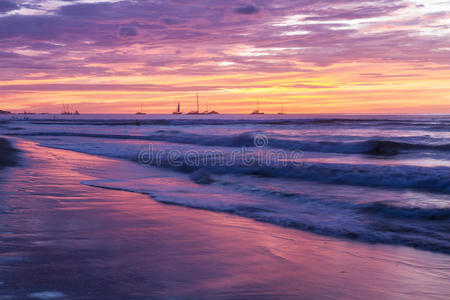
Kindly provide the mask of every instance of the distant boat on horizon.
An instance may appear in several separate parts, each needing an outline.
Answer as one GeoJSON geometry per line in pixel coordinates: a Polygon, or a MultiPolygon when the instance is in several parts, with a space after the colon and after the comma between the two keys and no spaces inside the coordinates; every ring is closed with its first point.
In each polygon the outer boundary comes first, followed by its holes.
{"type": "Polygon", "coordinates": [[[279,114],[277,115],[285,115],[284,110],[284,106],[282,103],[281,107],[281,111],[277,113],[279,114]]]}
{"type": "Polygon", "coordinates": [[[70,115],[70,113],[68,109],[68,104],[66,107],[66,104],[62,104],[63,106],[63,112],[60,114],[65,115],[70,115]]]}
{"type": "Polygon", "coordinates": [[[196,104],[197,110],[195,111],[191,111],[186,114],[190,115],[196,115],[200,114],[199,109],[199,102],[198,91],[197,94],[197,100],[196,104]]]}
{"type": "Polygon", "coordinates": [[[205,111],[200,114],[202,114],[206,115],[219,114],[218,112],[213,110],[211,111],[209,111],[208,104],[205,111]]]}
{"type": "Polygon", "coordinates": [[[263,111],[262,113],[259,109],[259,98],[257,101],[257,109],[252,112],[251,114],[254,115],[261,115],[265,113],[263,111]]]}
{"type": "Polygon", "coordinates": [[[182,111],[181,113],[180,103],[178,100],[177,107],[176,111],[172,112],[172,114],[176,115],[180,115],[184,113],[182,111]]]}
{"type": "Polygon", "coordinates": [[[141,107],[140,111],[135,114],[138,115],[146,115],[146,114],[144,111],[143,113],[142,106],[141,104],[140,109],[141,107]]]}
{"type": "Polygon", "coordinates": [[[77,110],[73,113],[70,111],[69,106],[68,104],[63,104],[63,112],[60,114],[65,115],[80,115],[79,111],[77,110]]]}
{"type": "Polygon", "coordinates": [[[207,111],[201,112],[200,113],[199,102],[199,96],[197,91],[196,97],[197,101],[196,102],[196,109],[195,111],[191,111],[186,114],[191,115],[206,115],[219,114],[219,112],[212,110],[214,111],[208,111],[208,109],[205,110],[207,111]]]}

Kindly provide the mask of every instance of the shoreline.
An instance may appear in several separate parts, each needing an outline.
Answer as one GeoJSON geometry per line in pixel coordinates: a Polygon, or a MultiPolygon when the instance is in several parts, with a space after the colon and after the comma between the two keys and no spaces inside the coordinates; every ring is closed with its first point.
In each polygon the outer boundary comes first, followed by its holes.
{"type": "Polygon", "coordinates": [[[81,184],[82,181],[99,179],[113,171],[118,172],[127,168],[126,162],[63,150],[40,147],[33,143],[17,139],[17,145],[24,155],[25,166],[0,171],[0,177],[9,178],[0,180],[0,213],[3,219],[0,225],[0,279],[1,285],[0,296],[10,296],[14,299],[32,298],[35,293],[53,293],[54,299],[148,299],[173,298],[220,299],[239,298],[256,299],[349,298],[353,299],[384,298],[407,299],[414,295],[414,299],[446,299],[450,274],[449,255],[423,251],[401,246],[375,245],[315,235],[310,233],[259,222],[238,216],[159,203],[147,196],[129,192],[101,189],[81,184]]]}

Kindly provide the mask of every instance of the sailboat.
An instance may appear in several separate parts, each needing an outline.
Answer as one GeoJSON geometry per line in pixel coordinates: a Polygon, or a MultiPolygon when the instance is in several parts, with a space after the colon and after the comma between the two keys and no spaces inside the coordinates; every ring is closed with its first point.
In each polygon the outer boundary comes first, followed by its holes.
{"type": "Polygon", "coordinates": [[[63,104],[63,112],[60,114],[65,115],[80,115],[79,111],[77,110],[76,109],[74,113],[73,113],[70,111],[69,106],[68,104],[63,104]]]}
{"type": "Polygon", "coordinates": [[[197,101],[196,106],[197,110],[195,111],[191,111],[186,114],[190,115],[196,115],[200,114],[199,107],[199,102],[198,91],[197,94],[197,101]]]}
{"type": "Polygon", "coordinates": [[[261,115],[265,113],[263,111],[262,113],[259,109],[259,98],[257,101],[257,109],[252,112],[251,114],[254,115],[261,115]]]}
{"type": "Polygon", "coordinates": [[[284,106],[282,103],[281,107],[281,111],[277,113],[279,114],[277,115],[284,115],[285,114],[284,111],[284,106]]]}
{"type": "Polygon", "coordinates": [[[177,106],[177,110],[172,113],[172,114],[176,115],[180,115],[184,113],[181,112],[180,106],[180,102],[178,100],[177,106]]]}
{"type": "Polygon", "coordinates": [[[139,112],[136,113],[136,115],[146,115],[146,113],[142,111],[142,105],[139,107],[141,108],[139,112]]]}
{"type": "Polygon", "coordinates": [[[63,104],[63,112],[60,114],[65,115],[72,115],[72,113],[70,112],[68,104],[63,104]]]}

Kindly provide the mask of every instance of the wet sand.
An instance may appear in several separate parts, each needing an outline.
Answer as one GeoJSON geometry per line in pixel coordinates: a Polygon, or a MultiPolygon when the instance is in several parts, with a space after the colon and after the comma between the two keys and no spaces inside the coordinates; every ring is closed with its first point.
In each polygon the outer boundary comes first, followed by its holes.
{"type": "Polygon", "coordinates": [[[450,280],[450,256],[399,246],[373,245],[319,236],[297,230],[283,228],[231,215],[162,204],[144,195],[120,191],[102,189],[83,185],[81,181],[99,179],[135,168],[134,163],[101,158],[69,151],[44,148],[29,142],[15,140],[16,145],[23,150],[23,166],[0,170],[0,299],[273,299],[448,299],[450,280]]]}

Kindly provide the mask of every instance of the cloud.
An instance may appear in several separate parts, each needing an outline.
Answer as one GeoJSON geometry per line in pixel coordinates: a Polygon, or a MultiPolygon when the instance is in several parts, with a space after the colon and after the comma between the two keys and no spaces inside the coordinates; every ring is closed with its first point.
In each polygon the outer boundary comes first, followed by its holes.
{"type": "Polygon", "coordinates": [[[114,3],[104,2],[98,3],[79,3],[68,5],[63,6],[59,9],[58,14],[63,16],[70,17],[80,18],[84,19],[99,18],[104,18],[111,14],[116,6],[114,3]]]}
{"type": "Polygon", "coordinates": [[[255,14],[259,12],[259,10],[256,6],[252,5],[249,5],[240,7],[234,9],[234,12],[240,14],[247,14],[245,15],[255,14]]]}
{"type": "Polygon", "coordinates": [[[328,9],[326,8],[319,10],[319,15],[309,17],[305,18],[305,21],[323,21],[346,20],[351,20],[371,18],[383,16],[387,16],[396,11],[403,8],[408,6],[403,4],[401,5],[375,6],[376,5],[362,5],[351,9],[346,8],[334,9],[328,9]]]}
{"type": "Polygon", "coordinates": [[[148,92],[152,91],[161,92],[175,92],[180,91],[184,92],[220,89],[224,87],[214,86],[186,86],[180,87],[169,85],[138,84],[137,84],[39,84],[35,85],[8,85],[0,86],[0,91],[44,91],[48,92],[63,91],[77,92],[96,91],[103,91],[107,92],[118,91],[123,91],[148,92]]]}
{"type": "Polygon", "coordinates": [[[160,74],[204,75],[224,72],[241,74],[247,72],[271,73],[298,72],[312,64],[320,67],[355,61],[386,62],[450,64],[449,58],[450,41],[446,21],[447,13],[421,13],[423,8],[405,7],[403,0],[354,1],[350,0],[295,0],[254,0],[249,5],[236,0],[225,1],[219,0],[125,1],[86,3],[63,1],[61,7],[52,7],[56,2],[42,0],[36,8],[40,13],[26,14],[22,12],[0,17],[0,50],[2,54],[0,78],[9,78],[16,71],[17,76],[26,76],[37,69],[49,69],[48,76],[104,76],[160,74]],[[235,63],[224,68],[217,63],[224,61],[235,63]],[[44,10],[45,4],[50,4],[51,10],[44,10]],[[399,13],[404,14],[402,18],[392,17],[399,13]],[[18,54],[35,53],[34,57],[18,54]],[[408,10],[415,9],[408,19],[408,10]],[[245,19],[241,15],[255,15],[245,19]]]}
{"type": "Polygon", "coordinates": [[[120,37],[124,38],[137,37],[139,34],[138,29],[135,27],[120,27],[118,33],[120,37]]]}
{"type": "Polygon", "coordinates": [[[19,8],[19,6],[15,3],[5,0],[0,0],[0,13],[3,13],[15,10],[19,8]]]}

